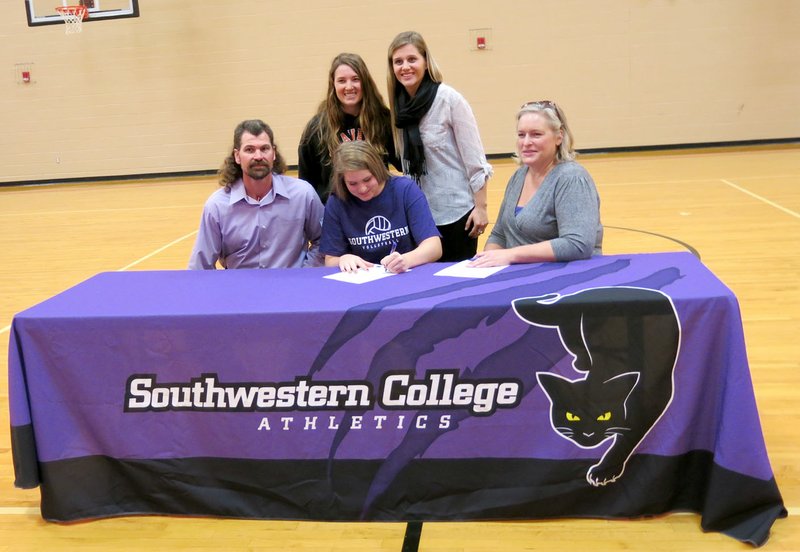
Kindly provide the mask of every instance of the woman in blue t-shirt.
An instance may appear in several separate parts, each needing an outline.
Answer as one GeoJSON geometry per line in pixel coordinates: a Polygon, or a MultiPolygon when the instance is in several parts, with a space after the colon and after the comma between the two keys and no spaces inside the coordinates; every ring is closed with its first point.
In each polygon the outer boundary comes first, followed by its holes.
{"type": "Polygon", "coordinates": [[[338,266],[342,271],[349,272],[369,268],[379,263],[391,272],[397,273],[406,271],[416,266],[438,260],[442,254],[440,235],[433,220],[426,198],[417,185],[410,178],[390,175],[380,154],[367,141],[343,142],[335,151],[332,193],[326,205],[320,249],[325,255],[325,266],[338,266]]]}

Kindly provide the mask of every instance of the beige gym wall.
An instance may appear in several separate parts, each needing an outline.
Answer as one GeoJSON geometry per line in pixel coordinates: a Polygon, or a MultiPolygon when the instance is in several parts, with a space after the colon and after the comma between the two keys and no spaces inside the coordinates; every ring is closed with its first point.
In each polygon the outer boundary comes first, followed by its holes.
{"type": "Polygon", "coordinates": [[[448,82],[466,96],[476,113],[487,154],[513,151],[515,110],[524,100],[555,99],[566,109],[580,149],[791,138],[800,136],[800,3],[796,0],[510,0],[353,1],[343,0],[238,0],[234,2],[174,0],[139,0],[141,17],[85,23],[83,33],[65,37],[63,25],[27,27],[23,0],[5,0],[0,30],[0,98],[0,183],[137,174],[157,174],[215,169],[228,149],[233,127],[244,118],[262,118],[272,125],[287,161],[294,165],[299,134],[325,92],[328,63],[341,50],[362,54],[383,92],[385,88],[387,46],[397,32],[414,28],[424,35],[448,82]],[[488,29],[488,50],[476,50],[470,29],[488,29]],[[18,83],[17,63],[31,63],[32,84],[18,83]]]}

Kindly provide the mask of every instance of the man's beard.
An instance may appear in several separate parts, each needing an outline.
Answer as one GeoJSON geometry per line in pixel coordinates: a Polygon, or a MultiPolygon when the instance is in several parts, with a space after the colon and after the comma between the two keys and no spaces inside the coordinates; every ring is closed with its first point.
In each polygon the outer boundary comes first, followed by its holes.
{"type": "Polygon", "coordinates": [[[262,179],[266,177],[271,173],[272,169],[270,165],[265,163],[261,164],[250,164],[247,170],[247,175],[251,178],[258,180],[262,179]]]}

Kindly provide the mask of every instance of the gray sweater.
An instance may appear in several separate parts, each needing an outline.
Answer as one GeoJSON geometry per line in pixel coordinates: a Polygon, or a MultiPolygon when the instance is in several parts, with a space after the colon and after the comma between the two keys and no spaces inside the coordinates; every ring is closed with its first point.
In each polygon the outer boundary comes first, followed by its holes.
{"type": "Polygon", "coordinates": [[[602,254],[603,229],[600,219],[600,201],[593,179],[581,165],[573,161],[558,163],[546,176],[540,187],[519,213],[514,215],[528,168],[523,166],[514,173],[508,183],[497,221],[487,241],[505,248],[510,248],[550,240],[557,262],[589,258],[592,254],[602,254]]]}

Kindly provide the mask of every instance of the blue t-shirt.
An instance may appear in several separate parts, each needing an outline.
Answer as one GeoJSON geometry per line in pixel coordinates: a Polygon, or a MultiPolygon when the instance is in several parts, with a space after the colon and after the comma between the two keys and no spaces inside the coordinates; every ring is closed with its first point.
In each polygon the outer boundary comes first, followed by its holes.
{"type": "Polygon", "coordinates": [[[396,252],[405,253],[413,250],[427,238],[440,236],[433,219],[426,198],[416,183],[406,177],[390,177],[380,195],[366,202],[352,196],[345,202],[332,194],[326,203],[320,247],[322,253],[332,256],[341,256],[348,253],[356,255],[369,262],[379,263],[382,258],[390,253],[396,241],[396,252]]]}

